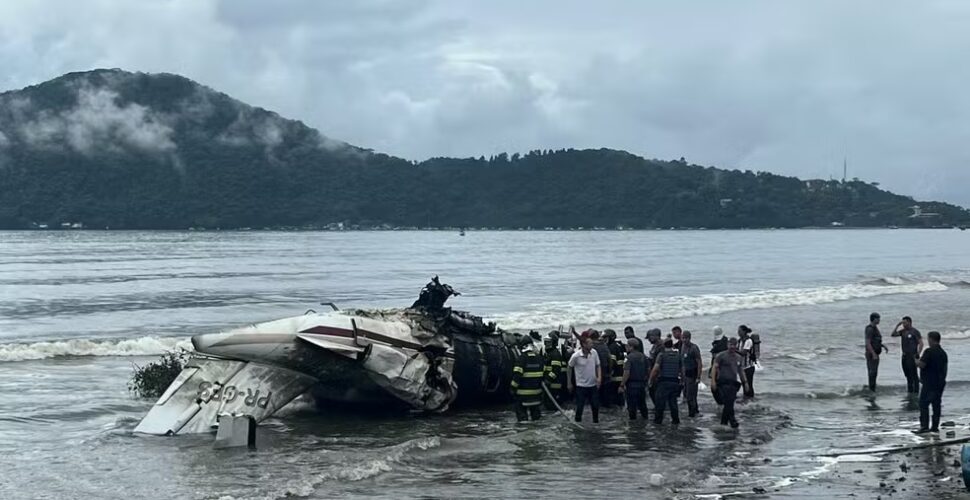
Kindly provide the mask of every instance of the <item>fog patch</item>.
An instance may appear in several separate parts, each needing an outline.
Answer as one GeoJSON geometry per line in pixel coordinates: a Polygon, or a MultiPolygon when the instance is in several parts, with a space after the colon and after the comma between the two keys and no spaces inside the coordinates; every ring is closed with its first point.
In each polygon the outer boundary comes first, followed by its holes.
{"type": "Polygon", "coordinates": [[[83,86],[78,89],[77,103],[73,108],[57,113],[42,110],[35,118],[24,123],[20,129],[20,135],[29,145],[39,148],[58,149],[66,147],[86,155],[105,150],[118,151],[128,149],[159,153],[175,151],[176,146],[172,139],[173,131],[162,116],[145,107],[135,103],[118,105],[118,92],[103,88],[97,89],[83,86]]]}
{"type": "Polygon", "coordinates": [[[321,134],[319,141],[319,147],[326,150],[333,152],[339,152],[347,150],[352,148],[348,143],[330,138],[325,136],[321,134]]]}
{"type": "Polygon", "coordinates": [[[261,147],[268,159],[275,160],[274,149],[283,143],[286,132],[287,123],[277,115],[243,105],[238,105],[236,118],[225,130],[216,137],[217,141],[230,146],[239,147],[261,147]]]}

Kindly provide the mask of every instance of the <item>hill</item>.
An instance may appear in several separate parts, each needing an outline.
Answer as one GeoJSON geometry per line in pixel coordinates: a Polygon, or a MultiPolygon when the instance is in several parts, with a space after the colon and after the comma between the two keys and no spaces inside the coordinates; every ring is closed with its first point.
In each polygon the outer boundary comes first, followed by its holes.
{"type": "Polygon", "coordinates": [[[560,150],[464,159],[434,158],[418,164],[330,139],[304,124],[249,105],[178,75],[97,70],[69,74],[35,86],[0,94],[0,229],[19,229],[77,221],[90,228],[145,229],[272,227],[320,227],[335,223],[364,226],[538,228],[616,227],[643,228],[691,227],[730,228],[827,226],[834,222],[860,227],[961,225],[970,222],[970,211],[947,203],[919,202],[922,211],[939,215],[910,218],[915,201],[863,182],[807,181],[760,172],[722,170],[674,161],[649,160],[616,150],[560,150]]]}

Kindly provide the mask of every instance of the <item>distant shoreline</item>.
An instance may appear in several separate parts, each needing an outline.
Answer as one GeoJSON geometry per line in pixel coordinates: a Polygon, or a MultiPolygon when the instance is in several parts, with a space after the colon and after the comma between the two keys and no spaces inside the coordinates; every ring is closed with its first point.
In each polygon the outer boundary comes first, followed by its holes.
{"type": "Polygon", "coordinates": [[[336,232],[452,232],[460,233],[483,232],[630,232],[701,232],[724,231],[789,231],[816,230],[820,231],[869,230],[966,230],[966,227],[950,226],[916,227],[882,227],[860,226],[808,226],[804,227],[763,227],[741,228],[570,228],[465,228],[435,227],[417,228],[413,227],[403,228],[359,227],[336,229],[324,227],[309,227],[295,228],[291,227],[237,228],[191,228],[169,229],[131,228],[118,229],[112,228],[54,228],[0,229],[0,232],[171,232],[336,232]]]}

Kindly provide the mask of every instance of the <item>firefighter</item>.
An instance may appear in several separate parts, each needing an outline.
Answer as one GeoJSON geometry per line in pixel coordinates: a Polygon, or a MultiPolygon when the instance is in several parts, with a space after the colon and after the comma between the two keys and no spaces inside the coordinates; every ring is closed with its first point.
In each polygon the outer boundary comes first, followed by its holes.
{"type": "Polygon", "coordinates": [[[614,330],[610,329],[606,329],[604,333],[610,354],[610,375],[608,393],[614,404],[622,408],[625,403],[623,396],[619,393],[619,389],[622,385],[625,359],[625,349],[620,343],[616,341],[616,334],[614,330]]]}
{"type": "MultiPolygon", "coordinates": [[[[564,369],[564,364],[560,350],[557,345],[559,337],[557,331],[551,331],[545,341],[545,365],[544,369],[545,375],[545,381],[547,386],[557,402],[562,402],[564,399],[564,392],[566,372],[564,369]]],[[[553,401],[548,398],[543,398],[546,402],[546,406],[550,411],[556,409],[553,401]]]]}
{"type": "Polygon", "coordinates": [[[531,420],[537,420],[541,418],[542,394],[543,390],[541,385],[543,381],[544,371],[544,363],[535,351],[533,340],[530,336],[523,336],[519,341],[520,355],[513,370],[511,389],[514,398],[516,415],[519,422],[531,420]]]}

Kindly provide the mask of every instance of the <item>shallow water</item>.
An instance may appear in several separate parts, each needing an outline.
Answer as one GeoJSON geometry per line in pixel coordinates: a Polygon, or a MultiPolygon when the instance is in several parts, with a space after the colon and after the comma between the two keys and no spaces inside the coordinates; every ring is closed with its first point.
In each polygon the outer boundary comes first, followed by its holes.
{"type": "Polygon", "coordinates": [[[880,393],[874,398],[860,390],[866,379],[861,336],[869,311],[883,312],[885,337],[898,317],[909,313],[922,331],[941,330],[952,363],[943,411],[962,425],[970,414],[970,364],[958,362],[970,353],[970,233],[956,231],[807,231],[577,232],[399,232],[297,233],[237,232],[0,232],[0,470],[0,498],[279,498],[288,495],[312,497],[573,497],[577,472],[587,476],[592,494],[684,497],[765,487],[778,496],[808,496],[842,486],[819,454],[824,450],[910,443],[917,416],[906,397],[896,341],[882,363],[880,393]],[[607,412],[599,426],[579,432],[554,414],[539,424],[517,425],[507,408],[465,411],[444,417],[318,414],[306,403],[295,404],[260,428],[258,451],[213,451],[210,436],[146,437],[130,433],[152,402],[133,399],[125,389],[133,366],[184,342],[188,335],[301,313],[326,298],[344,306],[406,306],[434,273],[463,293],[450,305],[481,314],[507,328],[606,327],[686,327],[706,352],[717,323],[730,332],[743,322],[762,335],[765,370],[756,376],[759,399],[741,408],[742,430],[736,434],[713,425],[714,403],[701,391],[702,417],[675,430],[628,422],[620,411],[607,412]],[[664,474],[664,487],[649,487],[650,473],[664,474]]]}

